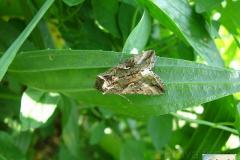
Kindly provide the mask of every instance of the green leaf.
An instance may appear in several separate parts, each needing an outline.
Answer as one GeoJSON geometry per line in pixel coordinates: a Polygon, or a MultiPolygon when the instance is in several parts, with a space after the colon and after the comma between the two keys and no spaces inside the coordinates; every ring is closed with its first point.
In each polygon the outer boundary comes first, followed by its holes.
{"type": "Polygon", "coordinates": [[[45,92],[32,89],[28,89],[28,90],[24,92],[22,97],[21,104],[20,115],[20,119],[22,123],[22,130],[34,129],[39,127],[45,123],[54,112],[56,107],[59,100],[59,94],[55,93],[47,93],[45,92]]]}
{"type": "Polygon", "coordinates": [[[238,51],[238,47],[235,41],[232,41],[228,48],[226,49],[223,55],[224,61],[226,65],[226,66],[230,66],[231,62],[234,60],[237,55],[238,51]]]}
{"type": "Polygon", "coordinates": [[[119,159],[120,150],[121,150],[122,141],[121,137],[114,132],[110,133],[112,134],[104,134],[104,135],[101,139],[100,144],[99,142],[99,147],[100,145],[102,149],[113,157],[115,158],[113,159],[119,159]]]}
{"type": "Polygon", "coordinates": [[[0,159],[3,160],[25,160],[25,158],[23,154],[20,150],[14,143],[14,142],[11,136],[6,133],[1,131],[0,134],[0,159]]]}
{"type": "Polygon", "coordinates": [[[19,149],[25,154],[27,154],[27,152],[31,146],[31,142],[32,142],[34,136],[32,135],[35,133],[28,131],[24,132],[19,132],[14,138],[16,146],[18,146],[19,149]]]}
{"type": "Polygon", "coordinates": [[[120,160],[144,160],[144,147],[143,143],[142,143],[138,141],[131,140],[127,140],[122,146],[120,156],[120,160]]]}
{"type": "Polygon", "coordinates": [[[235,117],[235,124],[234,122],[235,127],[238,131],[240,134],[240,103],[238,103],[236,110],[236,117],[235,115],[236,119],[235,117]]]}
{"type": "Polygon", "coordinates": [[[64,96],[62,96],[62,100],[61,111],[63,116],[62,120],[63,130],[62,137],[65,145],[68,150],[68,151],[73,157],[78,158],[82,154],[80,142],[79,136],[80,138],[80,129],[78,123],[79,116],[78,109],[75,103],[71,100],[64,96]]]}
{"type": "Polygon", "coordinates": [[[240,34],[239,30],[240,24],[240,19],[239,21],[240,14],[239,10],[240,6],[240,1],[227,1],[227,6],[224,8],[223,8],[220,10],[221,16],[220,20],[223,25],[233,34],[236,34],[234,35],[240,34]]]}
{"type": "Polygon", "coordinates": [[[0,122],[3,122],[5,118],[10,118],[17,117],[19,113],[20,100],[19,95],[6,88],[0,87],[0,118],[0,122]]]}
{"type": "Polygon", "coordinates": [[[135,7],[138,5],[138,0],[119,0],[122,2],[135,7]]]}
{"type": "Polygon", "coordinates": [[[151,30],[151,18],[146,10],[145,10],[141,19],[137,25],[130,34],[127,39],[124,45],[123,50],[124,53],[130,53],[132,51],[134,52],[135,49],[139,52],[143,50],[148,40],[151,30]]]}
{"type": "Polygon", "coordinates": [[[102,27],[114,36],[117,37],[119,37],[119,33],[116,21],[116,17],[118,9],[118,1],[116,0],[92,0],[93,11],[96,19],[102,27]]]}
{"type": "Polygon", "coordinates": [[[152,141],[153,145],[154,143],[155,148],[159,150],[166,145],[169,141],[171,137],[172,131],[172,117],[169,115],[162,115],[164,116],[153,117],[149,120],[148,125],[148,131],[151,137],[152,141]]]}
{"type": "MultiPolygon", "coordinates": [[[[29,86],[43,90],[61,92],[82,102],[98,105],[112,110],[118,113],[145,118],[149,116],[165,114],[171,112],[184,108],[197,105],[211,101],[234,93],[240,91],[239,76],[239,72],[218,67],[214,67],[200,64],[194,62],[176,59],[163,58],[157,57],[156,64],[154,70],[156,74],[160,76],[164,84],[166,92],[162,95],[158,96],[130,95],[121,96],[108,94],[104,95],[100,92],[94,89],[95,80],[97,75],[105,71],[109,68],[117,65],[122,57],[122,53],[111,52],[109,51],[59,50],[47,50],[41,51],[27,52],[17,56],[14,62],[9,69],[9,73],[20,81],[29,86]]],[[[124,59],[131,55],[123,55],[124,59]]]]}
{"type": "Polygon", "coordinates": [[[108,35],[101,30],[91,21],[87,20],[81,25],[81,29],[75,29],[75,28],[71,30],[71,33],[67,32],[64,32],[64,37],[67,41],[69,47],[74,48],[88,49],[92,49],[111,50],[111,48],[112,48],[110,40],[108,39],[108,35]]]}
{"type": "Polygon", "coordinates": [[[213,20],[209,17],[210,18],[206,20],[206,28],[210,35],[213,39],[218,38],[220,38],[220,36],[218,32],[220,27],[220,23],[217,21],[213,20]]]}
{"type": "Polygon", "coordinates": [[[78,5],[84,2],[86,0],[63,0],[63,2],[69,6],[73,6],[78,5]]]}
{"type": "Polygon", "coordinates": [[[38,12],[34,17],[32,20],[24,30],[12,44],[7,50],[1,58],[0,61],[0,81],[1,81],[5,73],[6,73],[9,66],[13,60],[15,58],[16,54],[24,42],[33,30],[37,24],[41,19],[48,9],[52,4],[55,1],[53,0],[47,0],[43,5],[38,12]]]}
{"type": "Polygon", "coordinates": [[[208,1],[204,0],[196,0],[195,3],[195,8],[197,13],[201,13],[211,10],[215,7],[219,5],[220,5],[223,0],[212,0],[208,1]]]}
{"type": "Polygon", "coordinates": [[[0,3],[0,15],[3,15],[14,16],[12,17],[17,16],[23,16],[23,11],[21,9],[20,1],[13,1],[1,0],[0,3]]]}
{"type": "MultiPolygon", "coordinates": [[[[52,36],[51,37],[49,26],[48,28],[47,23],[43,18],[38,24],[31,34],[29,38],[33,42],[36,47],[36,48],[40,49],[49,48],[55,48],[55,47],[52,36]]],[[[37,11],[36,4],[29,0],[27,0],[20,3],[24,14],[25,19],[26,17],[27,22],[31,22],[30,21],[34,15],[35,15],[37,11]]]]}
{"type": "Polygon", "coordinates": [[[190,44],[199,55],[211,65],[219,65],[223,66],[223,62],[217,49],[213,41],[204,27],[205,25],[202,18],[196,14],[194,12],[189,4],[184,0],[163,0],[159,1],[155,0],[152,1],[148,0],[140,0],[149,10],[153,17],[155,17],[159,22],[167,27],[173,31],[190,44]]]}
{"type": "Polygon", "coordinates": [[[66,159],[73,160],[79,160],[81,158],[81,160],[87,160],[82,157],[80,157],[77,158],[73,156],[67,148],[63,145],[61,145],[59,151],[58,156],[58,160],[68,160],[66,159]]]}
{"type": "MultiPolygon", "coordinates": [[[[182,159],[180,160],[187,160],[185,159],[191,160],[200,159],[202,154],[206,153],[217,153],[221,152],[222,146],[224,146],[226,143],[230,135],[230,133],[225,131],[201,125],[198,128],[194,133],[191,138],[192,139],[189,139],[188,144],[185,149],[184,147],[184,152],[182,155],[182,159]],[[188,154],[192,152],[193,150],[195,154],[188,154]]],[[[235,118],[234,116],[235,116],[234,112],[235,110],[234,101],[232,96],[228,96],[212,102],[208,103],[205,104],[204,113],[202,116],[202,119],[213,122],[217,124],[219,122],[228,122],[233,123],[235,118]]]]}
{"type": "Polygon", "coordinates": [[[133,6],[123,3],[121,3],[120,7],[119,5],[118,18],[118,22],[120,31],[124,41],[126,40],[129,34],[130,33],[133,26],[132,25],[134,24],[132,24],[136,14],[136,10],[133,6]]]}
{"type": "MultiPolygon", "coordinates": [[[[0,37],[1,44],[0,45],[0,49],[1,51],[5,51],[11,44],[14,40],[21,32],[21,28],[24,27],[23,22],[24,21],[14,20],[14,19],[7,22],[0,20],[0,35],[5,35],[0,37]]],[[[35,48],[33,43],[28,40],[26,40],[23,45],[22,44],[21,50],[25,51],[26,50],[34,50],[35,48]]]]}
{"type": "Polygon", "coordinates": [[[94,145],[95,144],[99,143],[99,142],[104,135],[104,131],[105,127],[106,127],[104,122],[99,122],[101,123],[95,123],[92,128],[91,131],[90,144],[94,145]]]}

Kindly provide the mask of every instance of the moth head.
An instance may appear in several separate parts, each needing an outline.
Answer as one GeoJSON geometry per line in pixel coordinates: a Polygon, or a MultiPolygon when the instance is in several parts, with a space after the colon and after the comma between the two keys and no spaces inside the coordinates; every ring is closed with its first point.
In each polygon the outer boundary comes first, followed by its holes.
{"type": "Polygon", "coordinates": [[[101,90],[99,91],[105,92],[109,87],[111,79],[112,81],[112,76],[107,74],[105,75],[98,75],[96,80],[95,85],[96,89],[101,90]]]}

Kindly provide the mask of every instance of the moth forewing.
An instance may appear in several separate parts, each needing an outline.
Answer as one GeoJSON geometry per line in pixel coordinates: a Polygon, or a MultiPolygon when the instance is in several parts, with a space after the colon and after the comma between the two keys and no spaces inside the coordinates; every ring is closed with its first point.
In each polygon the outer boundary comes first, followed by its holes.
{"type": "Polygon", "coordinates": [[[157,75],[151,70],[154,66],[156,58],[155,53],[154,51],[146,51],[141,54],[135,55],[124,62],[114,67],[103,73],[98,75],[95,84],[96,88],[104,94],[110,93],[111,94],[133,94],[154,95],[159,95],[163,93],[164,91],[164,87],[162,82],[159,76],[157,75]]]}

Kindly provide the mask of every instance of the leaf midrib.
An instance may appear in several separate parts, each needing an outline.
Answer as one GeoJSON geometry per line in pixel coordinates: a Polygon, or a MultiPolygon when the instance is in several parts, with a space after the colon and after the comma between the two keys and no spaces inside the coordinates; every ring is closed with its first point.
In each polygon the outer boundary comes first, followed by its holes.
{"type": "MultiPolygon", "coordinates": [[[[106,66],[108,65],[103,65],[105,66],[87,66],[71,67],[61,67],[51,68],[47,68],[32,70],[29,67],[29,70],[18,70],[9,68],[9,70],[7,71],[14,72],[28,72],[32,73],[33,72],[47,71],[51,71],[68,70],[73,70],[90,69],[102,69],[106,68],[107,69],[113,67],[112,65],[106,66]]],[[[224,68],[217,67],[203,66],[190,66],[174,65],[166,65],[162,66],[157,64],[155,68],[179,68],[179,67],[183,68],[200,69],[208,69],[213,71],[232,72],[239,72],[237,71],[224,68]]]]}

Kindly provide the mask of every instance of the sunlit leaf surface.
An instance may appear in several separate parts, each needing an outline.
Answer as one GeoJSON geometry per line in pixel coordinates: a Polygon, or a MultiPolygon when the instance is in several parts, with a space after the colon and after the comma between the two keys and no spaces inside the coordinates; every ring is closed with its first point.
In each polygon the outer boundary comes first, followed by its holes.
{"type": "Polygon", "coordinates": [[[59,99],[59,95],[56,93],[48,93],[31,89],[29,89],[24,93],[23,94],[21,102],[21,111],[20,109],[21,114],[20,116],[22,124],[22,129],[24,130],[29,129],[33,129],[38,127],[45,123],[47,123],[46,122],[54,112],[57,105],[59,99]]]}

